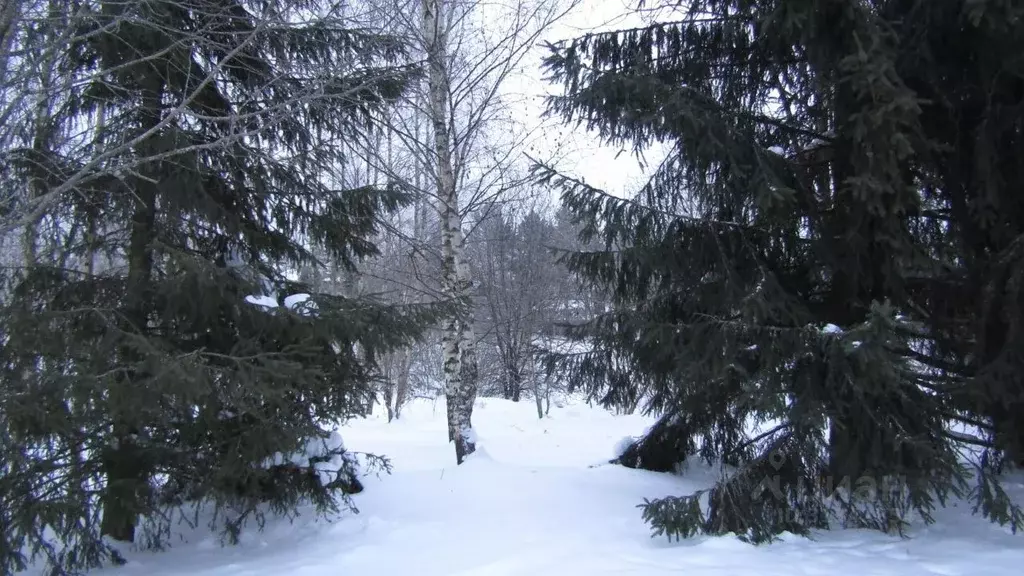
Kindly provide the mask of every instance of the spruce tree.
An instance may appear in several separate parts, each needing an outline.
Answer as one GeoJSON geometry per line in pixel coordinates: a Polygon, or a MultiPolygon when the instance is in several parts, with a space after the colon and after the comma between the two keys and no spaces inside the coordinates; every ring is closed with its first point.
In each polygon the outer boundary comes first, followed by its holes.
{"type": "Polygon", "coordinates": [[[26,222],[22,265],[3,271],[0,310],[0,572],[22,569],[32,557],[43,557],[57,573],[72,573],[119,559],[110,540],[161,547],[187,505],[205,506],[230,540],[246,525],[262,525],[264,513],[293,514],[305,503],[326,515],[360,488],[354,455],[329,440],[327,429],[357,412],[370,394],[378,357],[415,340],[444,310],[432,305],[393,307],[377,301],[321,294],[291,279],[290,270],[321,266],[313,251],[345,266],[376,253],[377,214],[402,206],[406,198],[399,189],[336,189],[339,141],[348,140],[353,150],[374,128],[379,112],[402,94],[413,75],[397,38],[349,28],[333,17],[332,4],[308,0],[67,0],[26,4],[16,41],[21,52],[47,54],[56,83],[28,82],[26,100],[48,103],[19,117],[6,127],[3,184],[18,201],[4,215],[26,222]],[[284,306],[286,295],[310,293],[303,306],[284,306]],[[266,308],[249,297],[267,295],[283,306],[266,308]]]}
{"type": "Polygon", "coordinates": [[[549,100],[550,112],[599,132],[608,143],[644,150],[661,143],[669,153],[634,197],[617,198],[547,166],[537,166],[538,179],[557,187],[587,240],[603,240],[603,250],[563,254],[568,268],[609,292],[615,309],[569,331],[589,346],[586,353],[548,356],[548,365],[613,406],[645,393],[648,411],[661,415],[654,427],[617,460],[628,466],[670,471],[691,454],[723,466],[723,478],[708,491],[646,502],[642,513],[657,535],[734,534],[758,543],[780,534],[846,524],[900,533],[915,516],[930,522],[933,509],[951,497],[970,497],[983,515],[1016,529],[1024,518],[996,479],[1006,459],[1020,463],[1022,440],[1021,275],[1024,219],[1020,201],[1024,71],[1014,57],[1024,46],[1024,8],[1013,2],[936,2],[925,0],[694,0],[676,5],[678,21],[585,36],[553,46],[545,68],[566,92],[549,100]]]}

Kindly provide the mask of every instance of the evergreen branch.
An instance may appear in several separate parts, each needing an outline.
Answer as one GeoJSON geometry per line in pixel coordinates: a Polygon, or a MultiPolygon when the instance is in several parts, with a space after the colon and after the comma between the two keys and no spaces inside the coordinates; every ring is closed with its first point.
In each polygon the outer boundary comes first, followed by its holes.
{"type": "Polygon", "coordinates": [[[698,224],[752,230],[758,230],[756,227],[744,225],[738,222],[706,219],[670,212],[646,205],[635,200],[619,197],[598,188],[589,185],[577,178],[565,175],[553,168],[528,155],[526,156],[534,165],[533,173],[538,174],[535,181],[539,184],[552,184],[557,187],[576,193],[584,191],[609,202],[624,204],[648,212],[669,218],[698,224]]]}

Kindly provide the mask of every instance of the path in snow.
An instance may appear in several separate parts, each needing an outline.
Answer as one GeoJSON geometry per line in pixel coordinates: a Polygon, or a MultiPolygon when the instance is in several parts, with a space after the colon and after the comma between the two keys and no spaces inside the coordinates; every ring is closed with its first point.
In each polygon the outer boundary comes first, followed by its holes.
{"type": "Polygon", "coordinates": [[[394,474],[366,481],[366,491],[354,499],[362,512],[331,523],[314,523],[307,519],[273,522],[261,533],[246,533],[240,546],[221,548],[212,537],[195,537],[165,553],[131,553],[129,566],[102,572],[130,576],[154,575],[225,576],[265,575],[308,576],[361,575],[388,576],[519,576],[621,574],[709,576],[714,575],[940,575],[944,576],[1018,574],[1024,562],[1024,538],[955,509],[941,511],[941,524],[917,531],[912,539],[903,540],[865,531],[845,531],[822,534],[813,541],[794,536],[772,546],[754,547],[730,538],[699,538],[677,543],[651,538],[636,506],[645,498],[690,492],[710,479],[707,472],[694,471],[682,477],[642,472],[609,465],[589,467],[607,460],[622,436],[641,433],[650,420],[635,416],[617,416],[580,404],[552,410],[551,418],[538,421],[532,404],[481,399],[474,416],[483,451],[459,468],[454,465],[453,449],[447,444],[443,404],[420,401],[406,408],[401,421],[390,424],[378,417],[355,422],[342,429],[347,446],[354,450],[381,453],[393,459],[394,474]]]}

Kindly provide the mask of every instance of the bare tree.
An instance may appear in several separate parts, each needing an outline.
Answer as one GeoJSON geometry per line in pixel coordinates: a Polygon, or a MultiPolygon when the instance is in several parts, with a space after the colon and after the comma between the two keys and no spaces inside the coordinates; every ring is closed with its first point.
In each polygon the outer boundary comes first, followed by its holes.
{"type": "Polygon", "coordinates": [[[557,232],[555,222],[534,203],[517,206],[503,207],[495,210],[479,227],[483,231],[479,241],[472,246],[471,254],[480,278],[489,344],[496,350],[500,389],[495,391],[507,399],[517,402],[525,395],[532,395],[537,403],[539,418],[544,416],[543,400],[548,396],[548,382],[540,380],[536,352],[543,339],[552,332],[554,322],[575,297],[574,285],[567,270],[557,264],[552,250],[557,232]]]}
{"type": "Polygon", "coordinates": [[[379,149],[366,149],[367,162],[377,163],[388,178],[426,199],[436,212],[438,226],[434,242],[428,244],[407,229],[404,233],[412,251],[440,265],[435,268],[413,266],[403,285],[430,297],[441,297],[465,303],[463,314],[448,319],[441,328],[442,362],[448,411],[449,437],[455,444],[457,463],[473,452],[472,413],[480,376],[475,315],[478,283],[474,281],[464,250],[474,233],[472,213],[489,211],[509,200],[529,178],[521,154],[531,136],[531,128],[521,121],[521,111],[505,84],[522,72],[523,63],[544,30],[578,4],[580,0],[516,0],[506,3],[492,3],[481,0],[363,0],[359,5],[365,19],[412,40],[425,72],[421,90],[406,101],[402,109],[386,118],[394,135],[394,148],[387,156],[379,149]],[[422,274],[431,269],[433,276],[422,274]]]}

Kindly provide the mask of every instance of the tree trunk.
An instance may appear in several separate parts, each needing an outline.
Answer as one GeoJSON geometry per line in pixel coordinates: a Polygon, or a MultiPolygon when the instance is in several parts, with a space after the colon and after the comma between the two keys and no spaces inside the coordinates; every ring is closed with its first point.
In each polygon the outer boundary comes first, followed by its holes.
{"type": "Polygon", "coordinates": [[[383,403],[386,409],[388,423],[394,420],[395,415],[393,399],[395,395],[394,368],[394,363],[395,359],[393,354],[388,356],[384,363],[383,386],[383,403]]]}
{"type": "MultiPolygon", "coordinates": [[[[523,385],[523,370],[520,353],[518,348],[508,344],[505,356],[506,387],[507,385],[506,398],[515,402],[519,402],[521,398],[521,393],[523,385]]],[[[513,334],[513,338],[517,335],[513,334]]]]}
{"type": "Polygon", "coordinates": [[[394,405],[394,415],[395,419],[400,418],[401,410],[406,401],[408,395],[409,383],[412,360],[412,355],[411,348],[407,347],[403,352],[402,356],[402,360],[397,377],[394,405]]]}
{"type": "MultiPolygon", "coordinates": [[[[144,385],[140,380],[144,375],[136,372],[140,359],[136,350],[126,345],[119,362],[126,366],[126,375],[112,386],[108,395],[109,410],[112,423],[112,441],[105,448],[102,460],[106,483],[102,498],[103,514],[100,533],[120,541],[133,542],[137,519],[144,506],[140,499],[149,477],[134,438],[139,429],[131,396],[133,386],[144,385]]],[[[140,171],[146,176],[135,179],[136,206],[132,217],[127,258],[128,266],[126,289],[125,332],[144,337],[148,326],[148,305],[153,266],[152,244],[156,236],[156,188],[154,182],[159,182],[159,171],[152,164],[140,166],[140,171]]],[[[162,80],[152,77],[149,89],[143,91],[142,112],[144,116],[142,129],[148,131],[160,123],[162,80]]],[[[150,150],[156,137],[139,143],[139,157],[144,158],[159,154],[160,150],[150,150]]]]}
{"type": "Polygon", "coordinates": [[[513,371],[510,379],[511,385],[511,400],[517,403],[521,400],[522,388],[523,388],[521,376],[518,369],[513,371]]]}
{"type": "MultiPolygon", "coordinates": [[[[442,227],[442,289],[448,298],[468,303],[468,293],[471,282],[468,267],[464,261],[463,239],[448,117],[447,41],[443,19],[444,0],[423,0],[423,32],[427,51],[429,97],[428,108],[434,136],[435,173],[442,227]]],[[[442,341],[449,437],[455,443],[456,459],[460,465],[475,449],[471,422],[472,410],[476,394],[478,371],[471,317],[454,315],[444,322],[442,341]]]]}
{"type": "Polygon", "coordinates": [[[543,405],[544,396],[541,389],[540,381],[537,376],[535,363],[531,357],[528,361],[528,366],[530,381],[539,419],[543,419],[545,414],[544,412],[543,405]]]}
{"type": "Polygon", "coordinates": [[[142,484],[148,482],[148,474],[141,464],[142,460],[135,457],[137,451],[124,428],[120,428],[114,435],[119,442],[105,450],[101,460],[106,482],[101,499],[102,514],[101,534],[121,542],[134,542],[137,521],[140,511],[139,501],[142,484]]]}
{"type": "Polygon", "coordinates": [[[0,84],[6,84],[9,60],[14,39],[16,35],[16,28],[20,14],[20,7],[22,0],[0,0],[0,84]]]}

